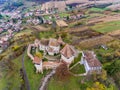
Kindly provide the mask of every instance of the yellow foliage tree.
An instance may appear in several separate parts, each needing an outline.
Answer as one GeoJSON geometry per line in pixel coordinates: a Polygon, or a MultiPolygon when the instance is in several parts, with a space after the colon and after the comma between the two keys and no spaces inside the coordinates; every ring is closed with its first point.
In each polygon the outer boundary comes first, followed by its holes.
{"type": "Polygon", "coordinates": [[[99,82],[95,82],[92,87],[89,87],[85,90],[106,90],[106,89],[105,85],[104,85],[99,82]]]}
{"type": "Polygon", "coordinates": [[[43,56],[40,52],[36,52],[35,56],[36,56],[42,59],[43,57],[43,56]]]}

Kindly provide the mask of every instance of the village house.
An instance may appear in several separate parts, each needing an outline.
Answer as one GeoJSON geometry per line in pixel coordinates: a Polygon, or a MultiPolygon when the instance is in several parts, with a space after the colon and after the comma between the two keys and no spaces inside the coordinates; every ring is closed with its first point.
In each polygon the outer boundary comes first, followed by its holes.
{"type": "Polygon", "coordinates": [[[7,41],[0,40],[0,53],[1,53],[9,46],[9,42],[7,41]]]}
{"type": "Polygon", "coordinates": [[[40,73],[39,72],[43,73],[42,64],[42,59],[36,56],[35,55],[33,62],[36,69],[36,73],[40,73]]]}
{"type": "Polygon", "coordinates": [[[3,31],[3,28],[0,28],[0,33],[4,32],[3,31]]]}
{"type": "Polygon", "coordinates": [[[76,52],[75,51],[72,46],[71,46],[67,44],[66,44],[62,50],[60,51],[61,55],[61,61],[63,61],[67,63],[67,64],[71,64],[74,60],[76,52]]]}
{"type": "Polygon", "coordinates": [[[39,23],[39,19],[33,19],[32,22],[34,25],[38,25],[39,23]]]}
{"type": "Polygon", "coordinates": [[[93,51],[84,51],[86,52],[82,52],[81,62],[79,62],[85,66],[86,73],[93,74],[91,73],[95,72],[99,74],[100,73],[102,68],[102,64],[100,62],[96,57],[96,56],[93,51]]]}

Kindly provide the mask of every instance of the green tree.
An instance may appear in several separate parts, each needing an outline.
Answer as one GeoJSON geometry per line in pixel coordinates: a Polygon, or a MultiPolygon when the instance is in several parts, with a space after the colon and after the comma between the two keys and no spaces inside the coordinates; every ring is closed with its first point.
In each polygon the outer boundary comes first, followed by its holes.
{"type": "Polygon", "coordinates": [[[115,60],[113,63],[105,67],[105,69],[106,69],[108,74],[111,75],[112,75],[120,71],[120,60],[115,60]]]}

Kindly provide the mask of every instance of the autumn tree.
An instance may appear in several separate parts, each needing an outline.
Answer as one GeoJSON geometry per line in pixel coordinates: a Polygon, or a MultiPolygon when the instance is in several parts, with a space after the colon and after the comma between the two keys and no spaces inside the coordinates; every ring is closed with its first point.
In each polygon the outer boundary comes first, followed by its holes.
{"type": "Polygon", "coordinates": [[[69,71],[66,63],[62,63],[59,67],[57,67],[55,75],[57,79],[62,81],[67,80],[68,80],[68,79],[71,75],[69,71]]]}
{"type": "Polygon", "coordinates": [[[102,84],[99,82],[95,82],[93,85],[93,86],[87,88],[86,90],[106,90],[106,86],[102,84]]]}

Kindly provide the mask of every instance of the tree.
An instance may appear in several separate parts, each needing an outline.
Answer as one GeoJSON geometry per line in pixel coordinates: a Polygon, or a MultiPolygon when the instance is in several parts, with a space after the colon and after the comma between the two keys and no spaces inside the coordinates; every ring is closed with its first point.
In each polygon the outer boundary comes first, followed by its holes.
{"type": "Polygon", "coordinates": [[[3,19],[3,17],[0,13],[0,19],[3,19]]]}
{"type": "Polygon", "coordinates": [[[106,86],[102,84],[99,82],[95,82],[92,87],[89,87],[85,90],[106,90],[106,86]]]}
{"type": "Polygon", "coordinates": [[[68,80],[71,75],[69,71],[66,63],[62,63],[59,67],[57,67],[55,75],[58,80],[65,81],[63,80],[68,80]]]}
{"type": "Polygon", "coordinates": [[[105,70],[106,69],[108,74],[110,75],[114,75],[116,73],[120,71],[120,60],[115,60],[113,63],[107,66],[106,66],[105,70]]]}
{"type": "Polygon", "coordinates": [[[40,52],[36,52],[35,56],[36,56],[42,59],[43,57],[43,56],[40,52]]]}
{"type": "Polygon", "coordinates": [[[107,79],[107,74],[106,70],[103,69],[101,74],[100,77],[103,81],[107,79]]]}

